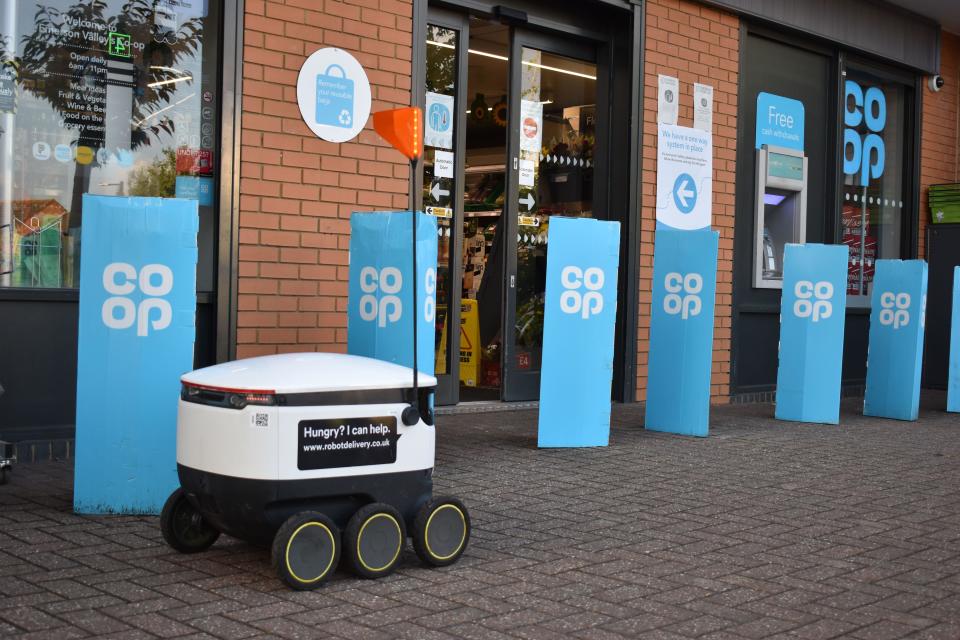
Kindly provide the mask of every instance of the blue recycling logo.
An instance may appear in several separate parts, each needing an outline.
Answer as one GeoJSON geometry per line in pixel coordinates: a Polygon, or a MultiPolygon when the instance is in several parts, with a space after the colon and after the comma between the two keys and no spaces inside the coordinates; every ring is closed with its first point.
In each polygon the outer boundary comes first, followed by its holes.
{"type": "Polygon", "coordinates": [[[698,197],[696,182],[690,174],[686,173],[680,173],[676,179],[672,190],[674,203],[679,211],[684,214],[688,214],[695,208],[698,197]]]}

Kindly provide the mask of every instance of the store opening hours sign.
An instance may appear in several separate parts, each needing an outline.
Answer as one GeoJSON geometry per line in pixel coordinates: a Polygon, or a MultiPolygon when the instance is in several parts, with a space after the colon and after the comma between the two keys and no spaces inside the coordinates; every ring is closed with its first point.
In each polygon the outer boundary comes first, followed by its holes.
{"type": "Polygon", "coordinates": [[[712,186],[712,133],[702,130],[661,123],[659,127],[658,148],[656,216],[658,225],[681,230],[691,230],[709,228],[711,224],[712,186]]]}

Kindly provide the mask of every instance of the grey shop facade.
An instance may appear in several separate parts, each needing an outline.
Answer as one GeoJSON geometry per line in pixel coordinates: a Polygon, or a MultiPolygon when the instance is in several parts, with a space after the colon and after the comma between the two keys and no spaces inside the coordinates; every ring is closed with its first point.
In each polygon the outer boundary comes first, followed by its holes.
{"type": "MultiPolygon", "coordinates": [[[[423,107],[441,100],[453,103],[450,138],[431,145],[408,189],[440,222],[436,359],[440,404],[537,399],[546,231],[551,215],[590,216],[622,223],[613,399],[628,402],[644,399],[654,215],[657,74],[677,76],[681,85],[681,124],[689,124],[692,82],[711,83],[735,97],[715,109],[715,225],[721,229],[714,400],[765,399],[776,383],[779,290],[755,286],[756,254],[765,237],[757,232],[757,96],[763,92],[804,102],[807,214],[800,241],[855,244],[859,262],[851,265],[844,380],[853,389],[863,383],[868,320],[869,265],[871,259],[925,257],[931,261],[930,340],[948,311],[934,307],[935,260],[956,261],[950,228],[929,241],[921,223],[921,121],[928,77],[941,71],[940,15],[922,16],[892,4],[858,0],[797,6],[784,2],[695,2],[599,0],[575,5],[528,0],[501,4],[474,1],[428,2],[390,4],[410,32],[409,99],[423,107]],[[866,123],[844,126],[846,79],[883,93],[885,171],[866,185],[844,170],[844,132],[851,127],[862,140],[875,132],[866,123]],[[542,111],[542,147],[537,154],[520,147],[524,109],[534,102],[542,111]],[[451,336],[470,322],[469,349],[451,336]],[[706,40],[714,23],[733,33],[706,40]],[[719,38],[736,42],[730,55],[719,38]]],[[[242,139],[258,128],[244,101],[252,96],[243,66],[264,64],[249,53],[259,34],[277,30],[304,53],[338,43],[331,28],[311,36],[284,30],[299,19],[281,2],[30,0],[5,5],[2,26],[7,52],[0,86],[15,89],[15,103],[0,102],[0,193],[4,267],[0,290],[0,440],[62,440],[71,438],[76,381],[80,193],[197,198],[200,206],[196,367],[255,352],[326,349],[303,330],[277,341],[283,323],[244,325],[251,286],[267,270],[244,257],[245,247],[266,246],[264,229],[248,224],[243,208],[256,154],[243,152],[242,139]]],[[[339,330],[340,302],[318,318],[315,330],[339,330]]],[[[324,156],[352,158],[347,148],[323,149],[324,156]]],[[[928,371],[935,369],[943,348],[927,356],[928,371]]],[[[945,375],[927,373],[930,386],[945,384],[945,375]]],[[[269,298],[286,306],[283,290],[269,298]]],[[[332,289],[346,277],[336,268],[332,289]]],[[[322,224],[304,233],[323,236],[322,224]]]]}

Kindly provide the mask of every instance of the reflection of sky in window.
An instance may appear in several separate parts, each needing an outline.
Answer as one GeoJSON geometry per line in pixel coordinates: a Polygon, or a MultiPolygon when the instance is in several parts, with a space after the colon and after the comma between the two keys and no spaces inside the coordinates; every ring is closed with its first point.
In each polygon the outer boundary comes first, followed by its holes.
{"type": "MultiPolygon", "coordinates": [[[[22,163],[15,171],[13,199],[41,199],[54,198],[68,210],[71,205],[76,162],[57,162],[53,152],[57,144],[68,144],[75,152],[79,130],[61,126],[61,117],[49,102],[32,94],[21,87],[18,95],[16,115],[14,119],[15,151],[22,163]],[[51,157],[46,160],[35,159],[32,149],[34,142],[46,141],[51,147],[51,157]]],[[[191,75],[193,81],[177,82],[169,100],[153,105],[154,116],[148,113],[139,119],[145,128],[162,118],[170,118],[176,127],[173,134],[162,131],[148,133],[149,144],[140,144],[133,153],[133,164],[125,167],[118,165],[115,153],[106,166],[92,166],[88,192],[96,194],[115,195],[129,190],[129,177],[139,168],[148,166],[161,156],[164,149],[185,145],[195,148],[200,147],[202,98],[203,86],[211,86],[212,82],[202,83],[201,59],[204,39],[202,34],[195,55],[182,55],[176,67],[151,78],[152,82],[191,75]]],[[[37,8],[41,6],[62,10],[79,4],[76,0],[22,3],[17,18],[18,33],[12,35],[20,55],[23,51],[23,36],[34,31],[37,8]]],[[[155,18],[156,24],[170,24],[172,11],[179,26],[191,19],[203,17],[207,12],[207,0],[169,0],[155,18]]],[[[130,129],[136,126],[130,114],[116,114],[105,100],[104,121],[109,130],[125,122],[130,129]]],[[[117,16],[126,0],[116,0],[108,3],[107,17],[117,16]]],[[[143,70],[141,53],[135,52],[132,61],[143,70]]],[[[64,58],[59,58],[47,68],[65,67],[64,58]]],[[[68,55],[68,48],[57,53],[68,55]]],[[[108,28],[98,33],[109,33],[108,28]]]]}

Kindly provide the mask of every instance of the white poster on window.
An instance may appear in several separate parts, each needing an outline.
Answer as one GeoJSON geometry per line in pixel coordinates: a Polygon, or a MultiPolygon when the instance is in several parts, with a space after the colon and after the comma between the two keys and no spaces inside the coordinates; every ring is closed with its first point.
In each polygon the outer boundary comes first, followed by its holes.
{"type": "Polygon", "coordinates": [[[521,100],[520,119],[520,146],[521,150],[539,154],[541,150],[542,138],[543,105],[538,101],[521,100]]]}
{"type": "Polygon", "coordinates": [[[712,85],[707,85],[696,83],[694,85],[694,128],[709,132],[712,131],[713,89],[712,85]]]}
{"type": "Polygon", "coordinates": [[[437,150],[434,155],[434,163],[433,172],[435,177],[440,178],[453,178],[454,170],[454,153],[447,151],[441,151],[437,150]]]}
{"type": "Polygon", "coordinates": [[[524,186],[531,187],[535,186],[535,164],[533,160],[527,159],[521,159],[519,162],[519,182],[520,186],[524,186]]]}
{"type": "Polygon", "coordinates": [[[451,149],[453,145],[453,121],[454,97],[426,91],[426,97],[424,117],[425,121],[424,134],[424,145],[444,149],[451,149]]]}
{"type": "Polygon", "coordinates": [[[656,221],[673,229],[692,230],[711,227],[712,186],[712,133],[698,129],[673,125],[659,124],[656,205],[656,221]]]}
{"type": "Polygon", "coordinates": [[[658,123],[674,125],[677,124],[679,95],[679,83],[678,78],[664,75],[659,75],[658,84],[658,112],[657,119],[658,123]]]}

